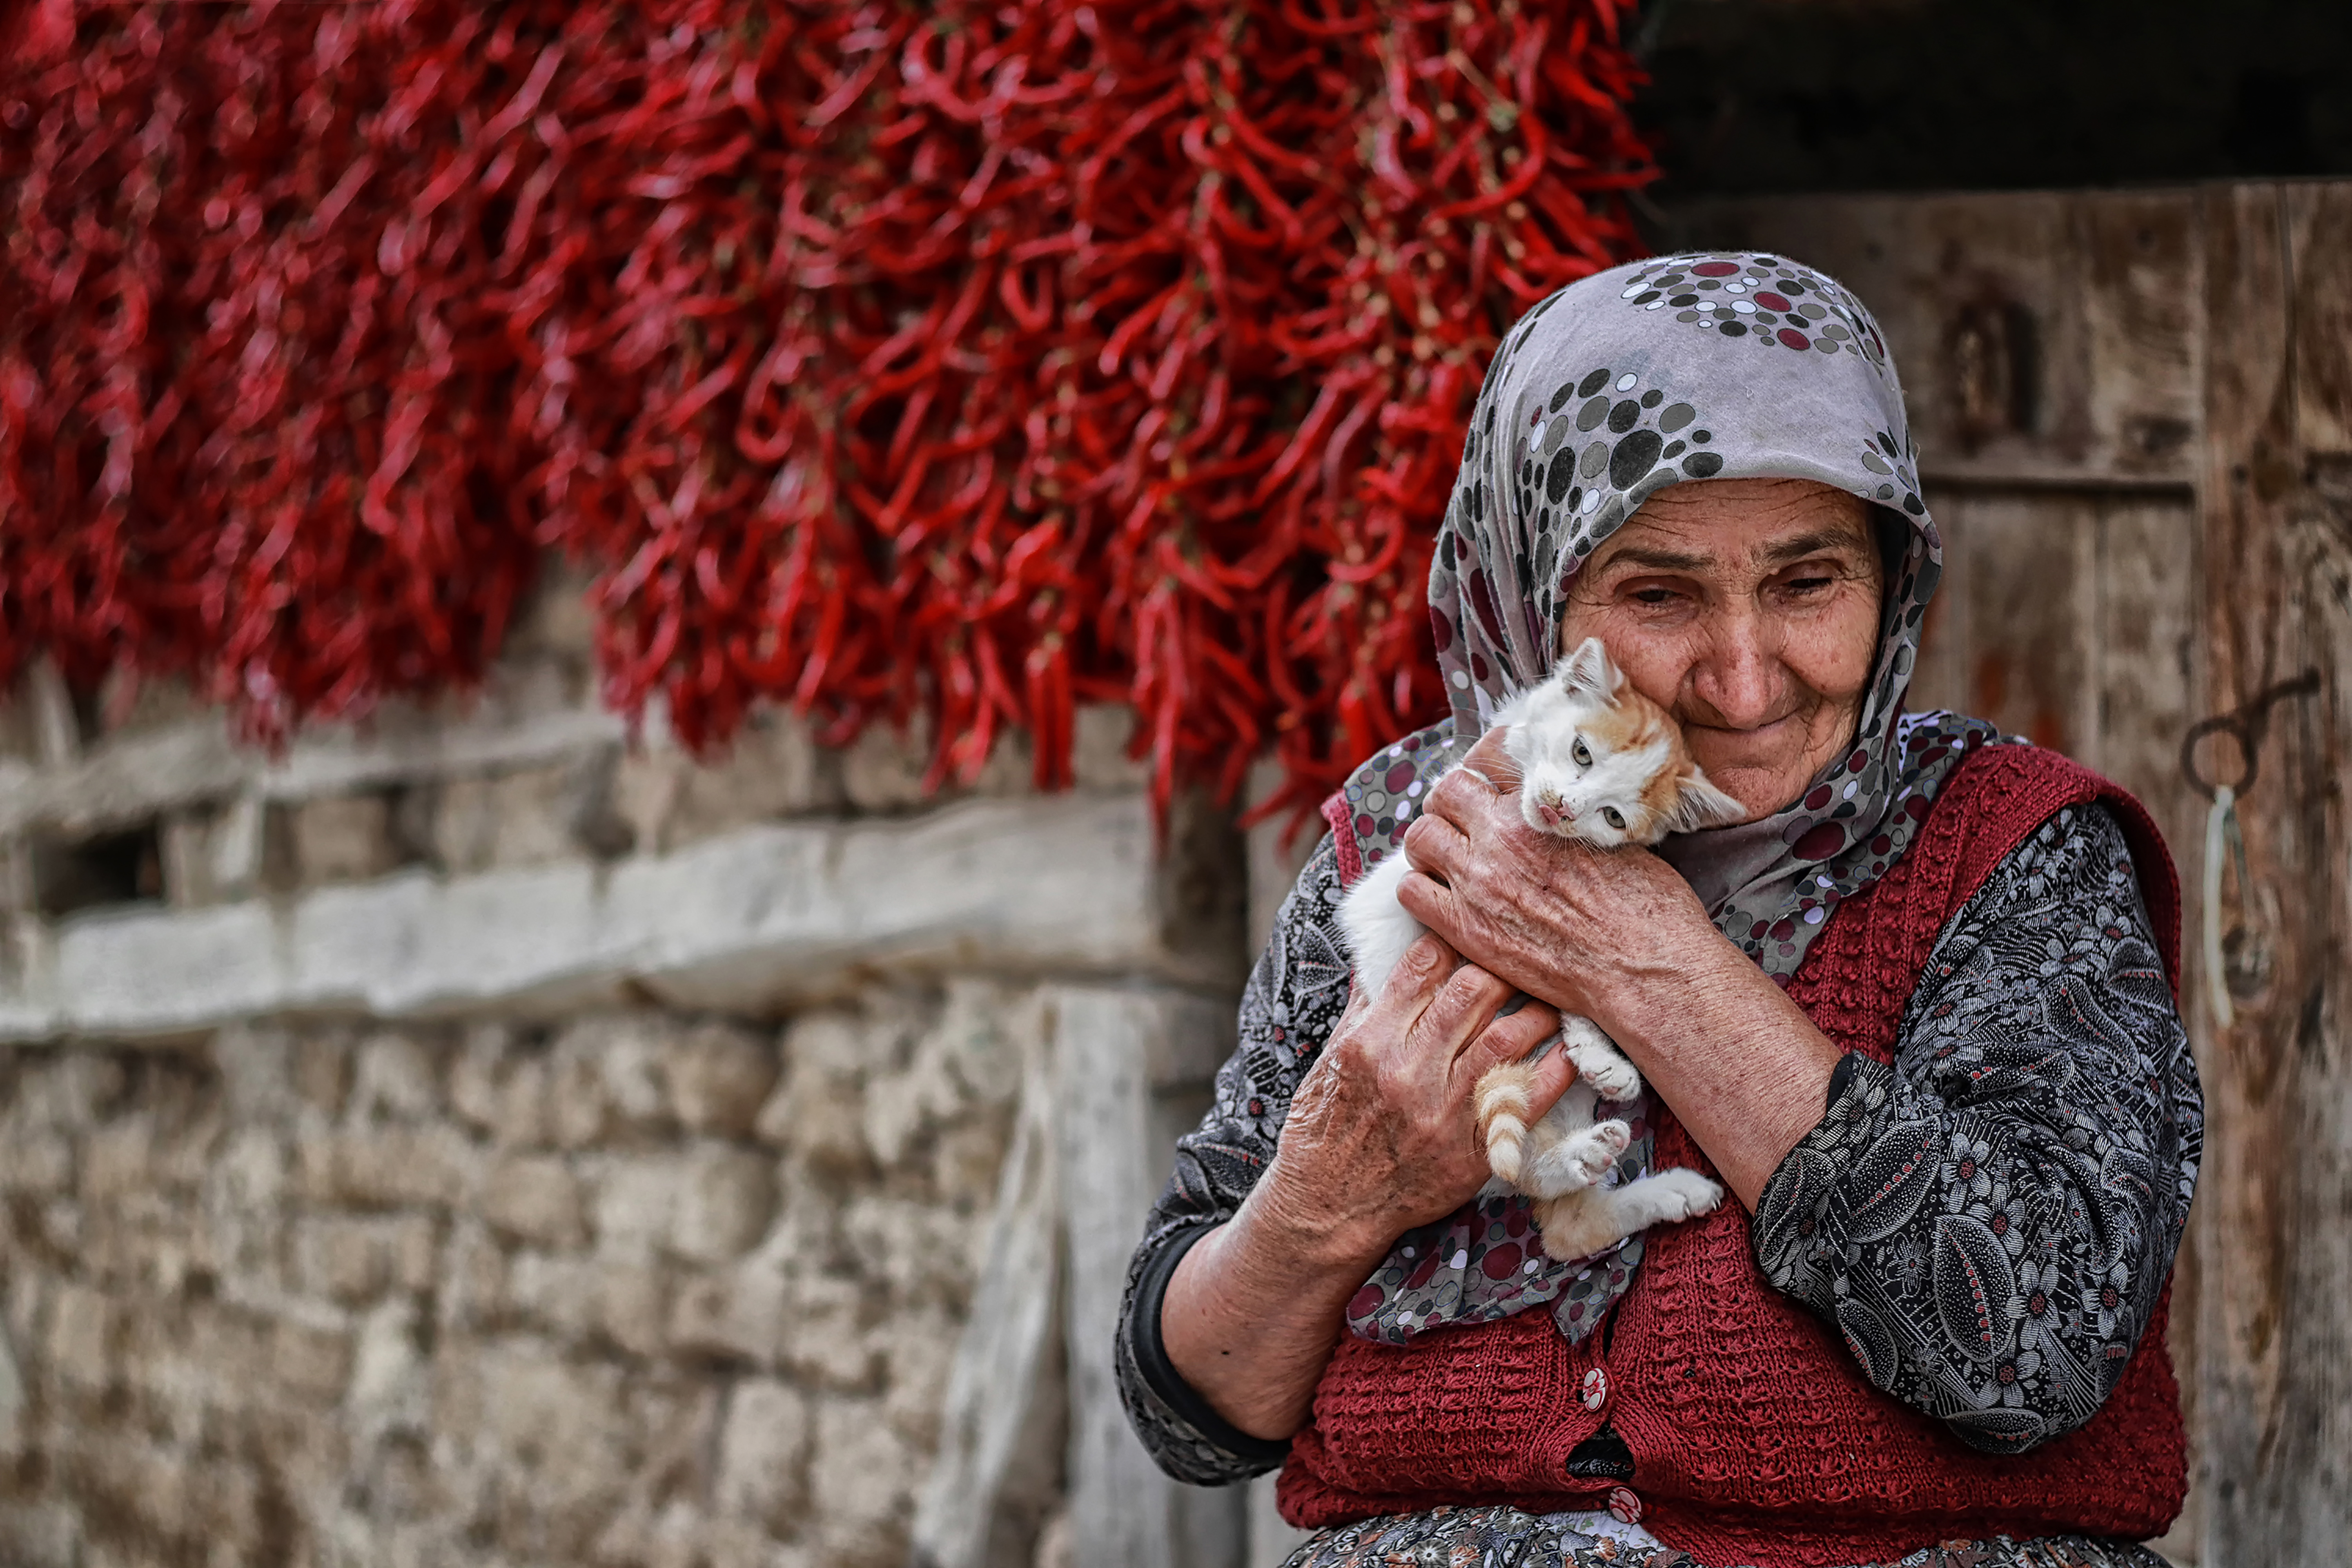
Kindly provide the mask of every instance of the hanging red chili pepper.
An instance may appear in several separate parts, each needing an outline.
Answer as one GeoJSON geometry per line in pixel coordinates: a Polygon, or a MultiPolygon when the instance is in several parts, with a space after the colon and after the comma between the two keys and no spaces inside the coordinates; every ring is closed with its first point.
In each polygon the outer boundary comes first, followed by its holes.
{"type": "Polygon", "coordinates": [[[813,710],[836,740],[877,719],[931,718],[934,781],[973,777],[1006,729],[1029,731],[1040,784],[1066,784],[1076,702],[1129,700],[1160,803],[1185,779],[1230,792],[1270,744],[1298,807],[1393,731],[1443,710],[1419,599],[1480,373],[1502,329],[1543,294],[1634,248],[1621,198],[1653,173],[1622,106],[1638,79],[1612,0],[777,0],[757,10],[701,0],[227,8],[25,6],[0,99],[0,679],[42,650],[83,686],[112,668],[193,676],[257,733],[479,679],[544,548],[593,564],[607,699],[632,710],[658,696],[689,743],[720,745],[756,702],[813,710]]]}

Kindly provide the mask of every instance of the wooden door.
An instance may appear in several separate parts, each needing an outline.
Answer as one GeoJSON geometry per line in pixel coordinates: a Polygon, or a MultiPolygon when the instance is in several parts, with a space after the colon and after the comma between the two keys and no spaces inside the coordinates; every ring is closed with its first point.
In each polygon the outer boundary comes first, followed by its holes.
{"type": "MultiPolygon", "coordinates": [[[[1931,616],[1914,701],[1969,710],[2079,757],[2138,793],[2162,824],[2184,878],[2189,1017],[2209,1102],[2207,1158],[2174,1295],[2173,1345],[2192,1429],[2190,1509],[2161,1547],[2180,1563],[2265,1568],[2337,1563],[2352,1537],[2352,863],[2341,782],[2352,667],[2352,184],[2295,184],[2161,192],[1779,199],[1714,205],[1678,215],[1674,242],[1774,249],[1829,269],[1878,310],[1902,372],[1929,498],[1948,545],[1946,586],[1931,616]],[[2199,954],[2204,798],[2183,776],[2179,754],[2190,725],[2310,671],[2316,679],[2271,709],[2242,811],[2245,876],[2232,865],[2218,901],[2222,974],[2199,954]],[[2209,987],[2226,984],[2235,1019],[2217,1025],[2209,987]]],[[[2239,777],[2246,761],[2225,734],[2198,749],[2208,774],[2239,777]]]]}

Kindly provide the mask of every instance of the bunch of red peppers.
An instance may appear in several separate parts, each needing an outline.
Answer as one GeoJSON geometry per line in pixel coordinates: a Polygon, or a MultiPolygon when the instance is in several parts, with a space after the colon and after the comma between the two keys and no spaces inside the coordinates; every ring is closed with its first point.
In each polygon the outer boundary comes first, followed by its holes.
{"type": "Polygon", "coordinates": [[[1381,743],[1444,710],[1422,603],[1429,552],[1483,368],[1503,328],[1542,295],[1634,249],[1622,197],[1653,172],[1623,106],[1637,79],[1614,0],[772,0],[762,5],[558,0],[79,7],[39,0],[17,9],[0,107],[0,679],[43,652],[83,687],[112,669],[192,677],[258,734],[479,679],[545,549],[592,563],[608,700],[635,711],[656,692],[690,744],[720,744],[758,700],[814,710],[835,741],[874,721],[931,717],[934,781],[972,775],[1010,726],[1030,732],[1040,784],[1066,782],[1076,703],[1131,700],[1161,797],[1185,779],[1227,791],[1271,747],[1298,805],[1381,743]]]}

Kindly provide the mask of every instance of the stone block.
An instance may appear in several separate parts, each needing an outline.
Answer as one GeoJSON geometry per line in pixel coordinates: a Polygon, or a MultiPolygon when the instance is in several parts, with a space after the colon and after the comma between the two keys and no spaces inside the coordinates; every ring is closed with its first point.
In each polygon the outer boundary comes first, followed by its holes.
{"type": "Polygon", "coordinates": [[[554,1137],[553,1068],[548,1058],[535,1055],[513,1061],[498,1091],[492,1131],[499,1144],[524,1149],[545,1145],[554,1137]]]}
{"type": "Polygon", "coordinates": [[[399,1299],[383,1303],[366,1316],[360,1328],[353,1355],[347,1407],[368,1438],[377,1439],[393,1431],[421,1432],[425,1428],[430,1410],[430,1386],[418,1313],[413,1302],[399,1299]]]}
{"type": "Polygon", "coordinates": [[[439,1073],[433,1053],[411,1035],[382,1030],[366,1037],[357,1047],[351,1113],[361,1120],[415,1121],[434,1115],[441,1107],[439,1073]]]}
{"type": "Polygon", "coordinates": [[[508,1316],[508,1259],[479,1221],[466,1218],[456,1225],[443,1252],[436,1299],[439,1321],[445,1326],[477,1331],[495,1327],[508,1316]]]}
{"type": "Polygon", "coordinates": [[[716,1022],[702,1024],[688,1031],[666,1056],[665,1069],[674,1116],[688,1131],[736,1137],[750,1132],[778,1076],[777,1053],[771,1043],[738,1026],[716,1022]]]}
{"type": "Polygon", "coordinates": [[[82,1559],[80,1521],[77,1511],[61,1499],[0,1502],[0,1560],[17,1568],[75,1568],[82,1559]]]}
{"type": "Polygon", "coordinates": [[[446,1208],[459,1204],[477,1184],[482,1156],[464,1136],[447,1123],[424,1123],[342,1131],[334,1135],[331,1145],[333,1191],[341,1200],[359,1205],[390,1207],[422,1206],[446,1208]]]}
{"type": "Polygon", "coordinates": [[[502,1023],[476,1024],[467,1029],[449,1064],[448,1092],[451,1109],[477,1131],[489,1134],[498,1131],[505,1081],[512,1065],[512,1030],[502,1023]]]}
{"type": "Polygon", "coordinates": [[[380,792],[319,798],[298,803],[289,809],[288,817],[298,872],[305,884],[366,879],[387,873],[399,863],[388,797],[380,792]]]}
{"type": "Polygon", "coordinates": [[[892,1313],[877,1339],[880,1342],[885,1382],[882,1413],[895,1429],[913,1446],[927,1454],[937,1447],[947,1385],[961,1330],[961,1317],[940,1310],[901,1310],[892,1313]]]}
{"type": "Polygon", "coordinates": [[[757,1135],[819,1173],[838,1178],[851,1177],[869,1168],[871,1156],[865,1135],[864,1078],[866,1040],[857,1020],[846,1014],[819,1011],[796,1017],[785,1035],[783,1054],[789,1067],[782,1082],[761,1108],[753,1128],[757,1135]]]}
{"type": "Polygon", "coordinates": [[[431,842],[435,863],[451,873],[463,874],[500,867],[544,864],[572,858],[580,853],[568,830],[567,767],[559,763],[446,780],[440,787],[431,842]]]}
{"type": "Polygon", "coordinates": [[[269,806],[258,793],[247,791],[228,803],[211,822],[208,834],[209,881],[215,897],[224,901],[249,896],[261,886],[268,842],[269,806]]]}
{"type": "Polygon", "coordinates": [[[672,1041],[667,1021],[652,1013],[597,1015],[573,1022],[556,1040],[552,1052],[551,1111],[555,1140],[565,1148],[584,1148],[619,1133],[639,1133],[661,1130],[667,1117],[668,1099],[660,1067],[672,1041]]]}
{"type": "Polygon", "coordinates": [[[286,1116],[295,1104],[292,1037],[283,1028],[239,1023],[219,1029],[211,1039],[209,1056],[221,1082],[228,1114],[239,1122],[249,1123],[286,1116]]]}
{"type": "Polygon", "coordinates": [[[785,1369],[820,1387],[846,1392],[866,1392],[877,1387],[881,1373],[881,1353],[867,1333],[868,1319],[878,1305],[858,1281],[835,1275],[815,1275],[792,1280],[782,1300],[769,1342],[785,1369]]]}
{"type": "Polygon", "coordinates": [[[566,1361],[546,1346],[517,1342],[485,1350],[476,1361],[478,1430],[504,1459],[499,1489],[508,1496],[499,1528],[503,1546],[522,1560],[558,1560],[584,1553],[626,1498],[635,1467],[618,1368],[566,1361]]]}
{"type": "Polygon", "coordinates": [[[704,1264],[720,1264],[742,1255],[764,1234],[776,1205],[776,1183],[773,1159],[734,1149],[707,1149],[687,1157],[678,1179],[670,1248],[683,1258],[704,1264]]]}
{"type": "Polygon", "coordinates": [[[508,1304],[514,1313],[542,1329],[561,1342],[576,1345],[588,1340],[597,1328],[597,1303],[591,1264],[575,1258],[525,1251],[512,1257],[508,1273],[508,1304]]]}
{"type": "Polygon", "coordinates": [[[173,908],[201,908],[220,900],[214,872],[210,813],[197,811],[176,811],[164,814],[160,826],[158,849],[165,900],[173,908]]]}
{"type": "Polygon", "coordinates": [[[269,1354],[272,1382],[299,1405],[322,1411],[341,1398],[350,1378],[354,1343],[351,1331],[338,1323],[289,1317],[278,1317],[270,1327],[269,1354]]]}
{"type": "Polygon", "coordinates": [[[293,1049],[292,1081],[297,1093],[307,1106],[331,1120],[341,1115],[351,1081],[352,1055],[349,1039],[337,1031],[305,1035],[298,1039],[293,1049]]]}
{"type": "Polygon", "coordinates": [[[75,1175],[73,1145],[64,1134],[49,1130],[33,1130],[0,1137],[0,1193],[44,1196],[62,1194],[73,1184],[75,1175]]]}
{"type": "Polygon", "coordinates": [[[929,724],[919,718],[902,731],[881,723],[869,724],[840,756],[840,773],[845,802],[852,810],[862,813],[895,813],[916,809],[928,802],[922,785],[929,761],[929,724]]]}
{"type": "Polygon", "coordinates": [[[969,1295],[972,1272],[971,1252],[985,1227],[938,1205],[866,1193],[850,1199],[843,1218],[843,1237],[862,1278],[879,1289],[894,1310],[921,1307],[961,1312],[969,1295]]]}
{"type": "Polygon", "coordinates": [[[662,1250],[669,1236],[677,1207],[679,1169],[675,1159],[629,1156],[606,1163],[596,1182],[593,1207],[597,1251],[604,1256],[642,1261],[662,1250]]]}
{"type": "Polygon", "coordinates": [[[112,1352],[114,1309],[105,1295],[81,1286],[68,1285],[58,1290],[50,1303],[45,1359],[50,1371],[66,1383],[94,1393],[110,1386],[113,1376],[112,1352]]]}
{"type": "Polygon", "coordinates": [[[344,1306],[371,1302],[393,1289],[413,1291],[431,1289],[437,1269],[433,1224],[422,1215],[383,1218],[321,1215],[297,1220],[292,1235],[296,1282],[308,1293],[344,1306]]]}
{"type": "Polygon", "coordinates": [[[1139,758],[1127,754],[1137,726],[1133,709],[1124,704],[1096,703],[1078,706],[1074,716],[1072,755],[1073,782],[1078,790],[1140,792],[1150,787],[1151,768],[1148,755],[1139,758]]]}
{"type": "Polygon", "coordinates": [[[894,1430],[873,1402],[830,1399],[816,1405],[809,1483],[812,1496],[823,1500],[814,1533],[826,1562],[846,1568],[897,1568],[907,1557],[906,1525],[913,1510],[913,1489],[925,1474],[924,1458],[894,1430]]]}
{"type": "Polygon", "coordinates": [[[583,1206],[579,1181],[562,1159],[551,1156],[518,1155],[502,1158],[492,1166],[481,1190],[479,1208],[484,1218],[499,1232],[515,1239],[557,1248],[577,1247],[584,1237],[583,1206]]]}
{"type": "Polygon", "coordinates": [[[810,1445],[810,1416],[806,1400],[799,1390],[773,1379],[751,1378],[738,1382],[729,1398],[720,1437],[715,1502],[723,1512],[761,1521],[780,1533],[791,1533],[805,1495],[803,1470],[810,1445]]]}
{"type": "Polygon", "coordinates": [[[787,712],[760,710],[740,730],[726,751],[686,770],[677,782],[669,808],[652,846],[665,851],[750,824],[836,809],[841,796],[829,761],[817,747],[807,721],[787,712]]]}
{"type": "Polygon", "coordinates": [[[606,1339],[632,1355],[651,1359],[664,1352],[670,1269],[657,1266],[601,1259],[591,1266],[595,1326],[606,1339]]]}

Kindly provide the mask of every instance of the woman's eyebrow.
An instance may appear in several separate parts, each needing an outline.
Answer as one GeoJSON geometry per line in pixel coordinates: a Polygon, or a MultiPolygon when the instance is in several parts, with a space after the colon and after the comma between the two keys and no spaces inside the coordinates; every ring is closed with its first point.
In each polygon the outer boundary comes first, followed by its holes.
{"type": "Polygon", "coordinates": [[[1762,553],[1765,564],[1776,566],[1819,553],[1836,553],[1859,542],[1847,529],[1823,528],[1773,544],[1762,553]]]}
{"type": "Polygon", "coordinates": [[[1621,549],[1603,564],[1607,567],[1632,565],[1652,570],[1675,572],[1701,572],[1717,564],[1712,555],[1680,552],[1635,545],[1621,549]]]}

